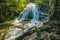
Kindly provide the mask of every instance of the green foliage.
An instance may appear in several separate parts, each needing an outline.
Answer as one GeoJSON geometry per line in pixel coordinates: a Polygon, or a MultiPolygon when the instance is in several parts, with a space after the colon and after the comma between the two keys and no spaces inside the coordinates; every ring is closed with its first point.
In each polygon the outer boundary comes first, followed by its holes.
{"type": "Polygon", "coordinates": [[[4,0],[0,2],[0,22],[2,22],[13,19],[19,14],[16,13],[20,13],[18,12],[22,11],[26,4],[26,1],[25,0],[21,1],[23,0],[4,0]]]}
{"type": "Polygon", "coordinates": [[[43,0],[36,0],[35,2],[38,4],[42,4],[43,0]]]}
{"type": "Polygon", "coordinates": [[[50,10],[49,11],[50,17],[52,17],[54,13],[54,10],[55,6],[54,8],[55,4],[55,0],[49,0],[50,2],[49,1],[50,10]]]}

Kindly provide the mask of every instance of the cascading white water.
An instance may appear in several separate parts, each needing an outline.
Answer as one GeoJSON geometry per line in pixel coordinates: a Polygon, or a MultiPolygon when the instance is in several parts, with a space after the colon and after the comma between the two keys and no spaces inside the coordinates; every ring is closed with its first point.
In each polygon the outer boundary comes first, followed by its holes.
{"type": "Polygon", "coordinates": [[[39,20],[39,14],[38,7],[33,3],[29,3],[20,14],[18,18],[16,19],[20,21],[18,22],[20,22],[26,19],[26,16],[30,13],[28,12],[32,12],[33,18],[32,20],[31,18],[31,22],[34,22],[39,20]]]}
{"type": "MultiPolygon", "coordinates": [[[[31,12],[32,12],[33,17],[30,21],[30,23],[25,24],[24,27],[25,31],[24,29],[23,32],[21,28],[11,28],[14,30],[8,31],[8,32],[6,36],[8,37],[5,37],[5,40],[13,40],[17,37],[21,35],[27,31],[29,29],[37,25],[38,27],[39,25],[39,27],[43,25],[43,22],[39,22],[40,13],[41,14],[43,13],[39,11],[38,12],[38,7],[33,3],[29,3],[20,14],[18,18],[15,20],[14,25],[15,23],[18,24],[16,23],[21,22],[26,19],[26,18],[30,11],[31,12]],[[36,25],[34,24],[37,23],[36,25]],[[9,37],[9,35],[10,35],[10,36],[9,37]]],[[[44,13],[43,15],[45,15],[44,13]]],[[[20,24],[19,23],[19,25],[20,25],[20,24]]]]}

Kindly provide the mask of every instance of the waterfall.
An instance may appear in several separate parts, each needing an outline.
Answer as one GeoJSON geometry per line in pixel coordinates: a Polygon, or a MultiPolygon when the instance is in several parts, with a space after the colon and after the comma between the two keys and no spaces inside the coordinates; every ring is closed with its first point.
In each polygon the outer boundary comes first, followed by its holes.
{"type": "Polygon", "coordinates": [[[28,14],[30,13],[28,12],[32,12],[32,13],[33,17],[32,15],[33,19],[31,19],[31,22],[34,22],[39,20],[39,14],[38,7],[34,4],[36,3],[29,3],[20,14],[18,18],[16,19],[20,22],[26,19],[28,14]]]}
{"type": "Polygon", "coordinates": [[[26,18],[29,19],[29,18],[27,18],[28,16],[27,16],[29,14],[29,12],[32,12],[32,16],[33,18],[30,21],[29,23],[26,23],[25,25],[23,25],[24,30],[22,30],[22,29],[17,27],[16,28],[12,28],[12,30],[8,31],[7,35],[6,35],[7,37],[5,37],[5,40],[15,40],[16,37],[18,37],[27,31],[28,31],[28,29],[32,28],[32,27],[36,26],[36,27],[41,27],[43,25],[43,22],[40,21],[40,19],[43,19],[46,18],[47,15],[44,14],[44,13],[38,10],[38,7],[35,5],[35,3],[29,3],[29,4],[27,4],[27,6],[24,8],[24,10],[20,13],[20,15],[18,16],[18,18],[16,18],[16,20],[15,20],[14,24],[17,25],[18,24],[20,26],[20,22],[24,21],[26,18]],[[41,17],[41,18],[40,18],[41,17]],[[18,23],[19,23],[19,24],[18,23]]]}

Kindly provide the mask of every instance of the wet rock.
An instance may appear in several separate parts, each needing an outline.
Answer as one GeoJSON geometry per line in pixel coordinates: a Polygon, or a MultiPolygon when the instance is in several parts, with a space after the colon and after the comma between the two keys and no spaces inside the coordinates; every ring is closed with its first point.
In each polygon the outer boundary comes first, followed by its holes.
{"type": "MultiPolygon", "coordinates": [[[[24,25],[22,25],[22,28],[18,27],[20,25],[16,26],[12,26],[6,34],[5,36],[5,40],[14,40],[18,37],[23,35],[23,34],[27,33],[27,32],[31,33],[35,32],[33,31],[37,29],[34,28],[37,28],[42,27],[43,23],[42,22],[38,22],[36,23],[28,23],[24,25]],[[29,31],[30,31],[31,32],[29,32],[29,31]]],[[[34,39],[31,40],[35,40],[35,34],[34,36],[33,34],[30,38],[29,40],[32,38],[33,35],[34,37],[33,36],[34,39]]]]}
{"type": "Polygon", "coordinates": [[[13,30],[13,28],[9,30],[5,37],[5,40],[13,40],[17,37],[23,34],[23,33],[22,29],[18,28],[14,28],[13,30]]]}
{"type": "Polygon", "coordinates": [[[31,35],[26,36],[23,40],[37,40],[37,33],[36,32],[31,35]]]}

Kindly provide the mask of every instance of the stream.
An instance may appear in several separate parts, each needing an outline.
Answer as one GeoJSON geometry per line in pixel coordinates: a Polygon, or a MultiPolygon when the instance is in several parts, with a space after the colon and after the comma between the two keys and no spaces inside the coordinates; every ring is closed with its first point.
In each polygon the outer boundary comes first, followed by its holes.
{"type": "Polygon", "coordinates": [[[42,12],[43,11],[38,10],[38,8],[35,3],[31,3],[27,4],[27,5],[17,18],[16,18],[14,22],[10,23],[13,25],[11,28],[10,27],[6,34],[4,40],[16,40],[14,39],[22,35],[32,28],[36,27],[37,28],[44,26],[43,25],[43,21],[48,19],[48,15],[47,14],[42,12]],[[32,13],[32,19],[28,18],[28,15],[31,11],[32,13]],[[26,22],[24,23],[25,20],[28,20],[28,22],[26,22]],[[31,20],[29,20],[29,19],[30,19],[31,20]]]}

